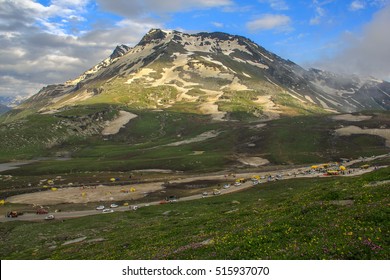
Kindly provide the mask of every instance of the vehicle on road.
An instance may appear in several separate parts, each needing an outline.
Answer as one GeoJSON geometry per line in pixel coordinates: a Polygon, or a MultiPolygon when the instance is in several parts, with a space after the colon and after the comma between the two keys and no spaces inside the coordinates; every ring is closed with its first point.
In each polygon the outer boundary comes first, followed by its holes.
{"type": "Polygon", "coordinates": [[[177,197],[173,195],[168,197],[167,196],[166,201],[167,201],[171,203],[173,202],[177,202],[177,197]]]}
{"type": "Polygon", "coordinates": [[[55,219],[55,216],[53,215],[49,215],[44,218],[46,220],[51,220],[55,219]]]}
{"type": "Polygon", "coordinates": [[[16,218],[21,215],[23,215],[23,213],[21,212],[15,211],[11,211],[6,213],[6,217],[11,218],[16,218]]]}
{"type": "Polygon", "coordinates": [[[214,189],[213,191],[213,195],[220,195],[221,193],[221,191],[217,189],[214,189]]]}
{"type": "Polygon", "coordinates": [[[118,205],[114,203],[110,205],[110,208],[116,208],[120,206],[118,205]]]}
{"type": "Polygon", "coordinates": [[[102,213],[112,213],[115,211],[112,209],[103,209],[102,213]]]}

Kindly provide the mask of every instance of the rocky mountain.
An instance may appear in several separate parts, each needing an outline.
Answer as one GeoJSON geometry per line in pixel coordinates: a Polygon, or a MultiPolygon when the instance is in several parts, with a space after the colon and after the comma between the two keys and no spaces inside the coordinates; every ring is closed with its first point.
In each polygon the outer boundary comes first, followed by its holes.
{"type": "Polygon", "coordinates": [[[244,113],[257,118],[270,119],[285,115],[309,114],[328,111],[341,112],[352,112],[370,109],[390,109],[390,83],[369,78],[365,79],[355,76],[340,75],[315,69],[305,69],[268,51],[245,37],[235,36],[220,32],[208,33],[188,34],[176,31],[166,31],[158,29],[151,29],[134,48],[123,45],[118,46],[110,56],[75,79],[59,85],[49,85],[22,104],[19,109],[33,109],[43,113],[57,112],[70,106],[102,103],[109,104],[118,104],[137,109],[166,109],[188,111],[211,115],[214,120],[225,120],[234,118],[239,113],[244,113]]]}

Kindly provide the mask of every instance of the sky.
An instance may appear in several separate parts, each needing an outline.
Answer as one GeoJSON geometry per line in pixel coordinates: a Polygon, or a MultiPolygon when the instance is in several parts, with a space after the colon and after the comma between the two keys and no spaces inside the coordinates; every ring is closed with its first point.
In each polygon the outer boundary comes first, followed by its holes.
{"type": "Polygon", "coordinates": [[[0,0],[0,96],[27,96],[36,93],[45,85],[65,82],[76,77],[110,55],[116,46],[122,44],[133,46],[137,44],[144,34],[152,28],[172,29],[189,33],[221,31],[231,34],[244,36],[283,58],[288,59],[306,68],[311,67],[338,72],[370,76],[390,81],[390,0],[242,0],[172,0],[168,1],[154,0],[0,0]]]}

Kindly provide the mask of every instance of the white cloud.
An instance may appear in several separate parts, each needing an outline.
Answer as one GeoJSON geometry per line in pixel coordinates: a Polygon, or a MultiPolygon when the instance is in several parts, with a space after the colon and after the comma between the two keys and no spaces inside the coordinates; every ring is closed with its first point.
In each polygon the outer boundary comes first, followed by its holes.
{"type": "Polygon", "coordinates": [[[152,13],[157,14],[167,14],[180,11],[194,9],[204,9],[218,7],[226,7],[231,6],[234,4],[232,0],[172,0],[168,1],[154,0],[134,0],[130,1],[126,0],[97,0],[97,3],[104,9],[126,17],[131,17],[143,15],[152,13]]]}
{"type": "Polygon", "coordinates": [[[357,1],[353,1],[350,5],[349,9],[352,11],[357,11],[365,8],[366,7],[366,3],[363,1],[355,0],[357,1]]]}
{"type": "Polygon", "coordinates": [[[258,31],[269,30],[286,31],[291,30],[291,25],[290,27],[291,19],[291,18],[285,15],[270,14],[266,14],[261,17],[254,20],[250,21],[246,24],[247,29],[252,32],[258,31]]]}
{"type": "MultiPolygon", "coordinates": [[[[149,29],[161,25],[158,21],[149,19],[124,20],[107,28],[98,27],[93,30],[87,30],[75,36],[71,36],[64,32],[60,32],[62,26],[58,26],[47,14],[54,15],[54,7],[49,14],[48,8],[32,1],[23,0],[0,0],[0,92],[0,96],[15,95],[29,95],[37,92],[44,85],[56,83],[62,83],[69,79],[73,79],[86,70],[110,55],[116,45],[122,43],[130,45],[135,45],[149,29]]],[[[78,5],[82,6],[88,1],[68,0],[66,1],[52,1],[50,8],[54,5],[78,5]]],[[[74,13],[69,11],[68,16],[61,18],[65,20],[72,20],[74,13]]]]}
{"type": "Polygon", "coordinates": [[[212,22],[212,26],[213,25],[218,28],[220,28],[224,27],[224,24],[219,22],[212,22]]]}
{"type": "Polygon", "coordinates": [[[260,3],[268,3],[272,9],[277,10],[288,10],[289,8],[288,4],[283,0],[259,0],[260,3]]]}
{"type": "Polygon", "coordinates": [[[322,61],[316,62],[317,66],[339,72],[350,73],[354,73],[367,76],[372,76],[390,81],[390,36],[386,36],[390,23],[390,5],[388,5],[374,15],[373,20],[364,26],[362,33],[358,34],[347,32],[341,40],[344,45],[343,49],[339,54],[332,58],[327,57],[322,61]]]}
{"type": "Polygon", "coordinates": [[[315,9],[315,17],[311,19],[310,20],[310,25],[317,25],[321,23],[322,19],[326,14],[326,10],[320,6],[317,6],[315,9]]]}

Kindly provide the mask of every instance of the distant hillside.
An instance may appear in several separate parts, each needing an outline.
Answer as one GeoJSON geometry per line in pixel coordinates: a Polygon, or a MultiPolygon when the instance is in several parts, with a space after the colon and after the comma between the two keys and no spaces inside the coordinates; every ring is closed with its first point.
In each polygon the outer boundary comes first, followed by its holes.
{"type": "Polygon", "coordinates": [[[4,113],[9,111],[10,110],[12,109],[7,106],[2,104],[0,104],[0,115],[4,113]]]}

